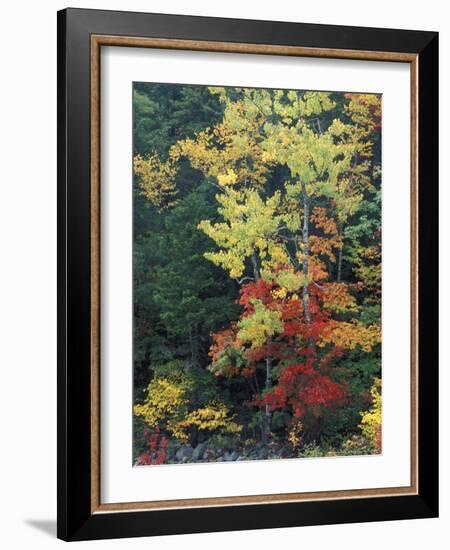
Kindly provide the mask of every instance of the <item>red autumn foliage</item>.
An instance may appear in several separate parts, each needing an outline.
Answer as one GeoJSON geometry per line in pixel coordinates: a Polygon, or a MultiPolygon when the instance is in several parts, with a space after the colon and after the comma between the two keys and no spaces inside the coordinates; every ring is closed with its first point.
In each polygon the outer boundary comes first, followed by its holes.
{"type": "MultiPolygon", "coordinates": [[[[259,367],[265,371],[266,360],[270,359],[272,365],[278,365],[279,373],[276,385],[262,396],[258,397],[249,404],[261,407],[268,406],[270,411],[290,407],[294,418],[301,419],[309,409],[316,415],[333,406],[342,402],[348,392],[345,384],[337,382],[333,379],[337,369],[331,364],[340,358],[345,350],[335,347],[325,352],[319,345],[321,338],[335,321],[331,310],[324,306],[325,300],[329,303],[339,298],[341,302],[347,298],[347,288],[343,282],[334,294],[330,293],[330,285],[312,283],[308,285],[310,322],[306,321],[303,301],[296,293],[277,294],[279,287],[275,281],[269,281],[262,279],[250,282],[242,286],[238,302],[243,308],[242,317],[250,315],[254,312],[254,300],[259,300],[268,308],[279,312],[283,327],[283,331],[258,348],[247,348],[237,337],[238,330],[236,325],[221,332],[212,335],[213,341],[210,352],[213,362],[219,360],[225,350],[232,348],[243,349],[247,364],[245,368],[223,367],[219,374],[227,376],[240,376],[250,378],[256,375],[259,367]]],[[[322,212],[318,211],[316,215],[321,222],[327,222],[322,212]]],[[[288,269],[285,265],[277,269],[288,269]]],[[[330,231],[334,228],[326,226],[330,231]]]]}
{"type": "Polygon", "coordinates": [[[341,400],[345,395],[343,389],[328,376],[321,374],[314,369],[313,364],[313,360],[309,359],[303,363],[290,365],[282,369],[277,386],[272,390],[266,393],[262,399],[261,404],[268,405],[271,410],[281,409],[291,405],[294,417],[299,418],[303,417],[308,407],[322,407],[329,408],[341,400]]]}
{"type": "MultiPolygon", "coordinates": [[[[150,435],[147,443],[149,450],[142,452],[138,459],[138,465],[159,465],[164,463],[167,457],[168,439],[166,436],[160,434],[160,429],[156,427],[156,431],[150,435]]],[[[148,430],[145,430],[145,435],[148,435],[148,430]]]]}
{"type": "Polygon", "coordinates": [[[276,302],[272,294],[272,291],[274,287],[273,283],[260,278],[257,282],[252,281],[244,285],[241,289],[238,303],[244,307],[244,316],[253,313],[254,309],[253,302],[254,299],[261,301],[267,308],[276,307],[276,302]]]}
{"type": "Polygon", "coordinates": [[[246,357],[252,365],[269,358],[289,363],[281,366],[277,385],[263,396],[257,403],[261,406],[268,405],[271,411],[290,406],[294,417],[301,418],[305,415],[306,410],[312,408],[317,411],[324,408],[329,408],[338,403],[345,397],[345,389],[326,373],[333,360],[338,359],[344,351],[336,347],[319,360],[315,345],[332,320],[331,312],[321,306],[324,293],[324,288],[314,284],[309,285],[309,308],[312,319],[310,323],[306,323],[303,302],[296,296],[275,299],[273,295],[275,284],[261,279],[256,282],[249,283],[242,288],[239,303],[244,306],[244,315],[253,311],[252,299],[260,299],[268,308],[279,310],[283,326],[283,332],[277,339],[257,349],[247,350],[246,357]],[[297,337],[302,342],[310,342],[299,349],[297,337]]]}
{"type": "Polygon", "coordinates": [[[318,297],[320,292],[314,285],[310,285],[309,291],[310,295],[310,299],[309,306],[312,317],[312,321],[310,324],[306,323],[304,316],[303,303],[297,299],[290,299],[285,301],[281,306],[281,318],[284,324],[284,330],[283,335],[287,337],[299,336],[304,340],[317,340],[330,321],[330,313],[326,310],[321,309],[319,304],[318,297]]]}
{"type": "Polygon", "coordinates": [[[283,353],[285,350],[283,344],[278,342],[269,342],[269,343],[258,348],[250,348],[245,351],[245,356],[249,363],[253,365],[259,362],[264,360],[268,357],[271,357],[275,359],[279,359],[283,358],[283,353]]]}

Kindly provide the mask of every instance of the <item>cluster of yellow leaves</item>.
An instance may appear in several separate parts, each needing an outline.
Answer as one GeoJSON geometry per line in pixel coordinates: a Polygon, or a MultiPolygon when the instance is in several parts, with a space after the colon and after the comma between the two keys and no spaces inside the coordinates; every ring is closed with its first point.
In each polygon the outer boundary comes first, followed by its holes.
{"type": "Polygon", "coordinates": [[[353,137],[354,141],[359,143],[359,151],[361,156],[368,157],[372,156],[372,142],[368,139],[373,132],[376,126],[381,123],[381,112],[382,106],[381,99],[382,95],[370,94],[347,93],[346,96],[349,101],[345,108],[346,112],[355,124],[352,127],[353,137]]]}
{"type": "Polygon", "coordinates": [[[187,157],[193,167],[202,171],[205,175],[216,179],[218,184],[225,187],[239,182],[246,185],[262,186],[265,181],[265,176],[271,165],[270,160],[263,155],[263,151],[258,142],[261,120],[245,111],[242,102],[227,102],[223,121],[211,127],[197,133],[194,138],[188,138],[177,143],[171,149],[173,155],[179,157],[183,156],[187,157]],[[234,174],[230,180],[230,173],[234,174]]]}
{"type": "Polygon", "coordinates": [[[242,426],[233,421],[229,416],[228,410],[225,404],[221,403],[211,403],[206,406],[193,411],[188,414],[185,419],[180,422],[180,426],[184,428],[188,428],[195,426],[200,430],[206,430],[213,431],[221,429],[229,433],[238,433],[242,430],[242,426]]]}
{"type": "Polygon", "coordinates": [[[381,437],[382,415],[382,400],[380,391],[381,389],[381,379],[376,378],[371,389],[372,402],[372,406],[370,410],[361,413],[362,420],[361,421],[360,427],[364,436],[372,443],[378,452],[381,452],[381,437]]]}
{"type": "Polygon", "coordinates": [[[239,278],[244,273],[246,259],[256,253],[264,261],[271,260],[274,256],[274,262],[286,261],[287,257],[282,247],[274,244],[273,237],[284,217],[278,213],[281,196],[279,192],[264,200],[256,189],[246,189],[240,190],[229,188],[226,193],[218,194],[216,198],[220,205],[219,211],[225,222],[212,223],[208,220],[201,221],[198,227],[208,235],[221,249],[217,252],[206,253],[205,257],[217,265],[227,270],[232,278],[239,278]]]}
{"type": "Polygon", "coordinates": [[[281,320],[281,316],[279,312],[268,308],[259,300],[253,299],[254,312],[249,315],[242,318],[237,324],[238,330],[237,336],[240,341],[244,343],[249,343],[254,350],[264,345],[274,336],[283,331],[283,324],[281,320]]]}
{"type": "Polygon", "coordinates": [[[271,273],[279,265],[284,265],[289,263],[290,259],[285,247],[284,243],[277,242],[275,235],[272,235],[271,239],[267,240],[266,247],[263,246],[260,250],[262,273],[271,273]]]}
{"type": "Polygon", "coordinates": [[[355,174],[362,171],[362,164],[354,166],[352,177],[344,177],[339,179],[333,199],[335,207],[335,215],[339,222],[341,224],[345,223],[349,217],[355,213],[363,198],[363,194],[359,190],[365,180],[366,181],[367,188],[370,184],[363,172],[356,178],[355,174]]]}
{"type": "Polygon", "coordinates": [[[343,349],[350,350],[354,349],[359,345],[365,353],[372,351],[373,346],[381,341],[381,329],[379,325],[375,325],[366,326],[360,322],[355,320],[351,322],[337,321],[330,322],[326,330],[324,330],[318,343],[319,347],[323,347],[327,344],[332,344],[343,349]]]}
{"type": "Polygon", "coordinates": [[[153,379],[148,386],[145,403],[134,405],[134,415],[142,417],[146,424],[153,428],[163,427],[174,437],[180,441],[187,442],[189,438],[189,429],[194,426],[201,430],[215,431],[219,430],[231,433],[238,433],[242,428],[229,417],[227,408],[225,404],[216,402],[209,403],[205,406],[189,412],[187,408],[189,401],[188,396],[189,386],[180,379],[157,378],[153,379]]]}
{"type": "Polygon", "coordinates": [[[302,434],[303,430],[303,424],[300,419],[296,419],[292,424],[288,430],[287,438],[290,443],[294,449],[298,447],[302,442],[303,440],[302,434]]]}
{"type": "Polygon", "coordinates": [[[287,293],[294,293],[300,290],[301,287],[310,282],[301,271],[296,271],[292,268],[284,268],[270,272],[264,272],[263,276],[265,280],[274,282],[280,287],[271,292],[276,297],[285,297],[287,293]]]}
{"type": "Polygon", "coordinates": [[[279,288],[278,289],[274,289],[271,293],[274,298],[277,299],[284,299],[287,295],[287,290],[284,288],[279,288]]]}
{"type": "MultiPolygon", "coordinates": [[[[333,108],[335,104],[331,99],[330,93],[324,92],[318,92],[314,91],[308,92],[302,92],[291,90],[287,91],[283,90],[275,90],[273,94],[274,99],[273,104],[273,109],[275,113],[281,117],[283,124],[288,125],[295,124],[298,120],[315,114],[319,114],[328,111],[333,108]]],[[[312,119],[311,123],[316,122],[312,119]]]]}
{"type": "Polygon", "coordinates": [[[157,155],[154,154],[144,158],[138,155],[134,158],[134,174],[139,177],[142,193],[159,211],[174,205],[177,192],[175,181],[175,177],[177,172],[176,159],[170,156],[167,161],[161,161],[157,155]]]}
{"type": "MultiPolygon", "coordinates": [[[[310,128],[306,121],[301,120],[294,126],[288,126],[280,124],[266,124],[266,137],[262,145],[275,159],[278,163],[287,165],[291,173],[292,178],[297,178],[306,188],[308,195],[317,194],[332,197],[335,193],[340,177],[350,169],[352,160],[356,151],[355,146],[344,139],[338,132],[338,121],[333,122],[326,132],[322,133],[310,128]]],[[[300,183],[290,190],[291,196],[295,191],[295,187],[300,191],[300,183]]]]}
{"type": "Polygon", "coordinates": [[[184,413],[188,403],[185,387],[181,381],[170,380],[165,378],[155,378],[149,384],[147,390],[147,398],[143,404],[138,404],[134,406],[134,412],[136,416],[140,416],[149,426],[154,428],[158,426],[165,425],[167,429],[173,436],[182,441],[187,441],[187,435],[183,429],[179,425],[180,416],[184,413]]]}
{"type": "Polygon", "coordinates": [[[226,174],[219,174],[217,177],[218,183],[223,187],[227,187],[227,186],[235,184],[237,181],[237,176],[236,172],[232,169],[228,169],[226,174]]]}
{"type": "Polygon", "coordinates": [[[382,96],[375,94],[347,93],[346,96],[349,101],[345,108],[352,120],[357,124],[372,131],[376,123],[381,117],[382,96]]]}

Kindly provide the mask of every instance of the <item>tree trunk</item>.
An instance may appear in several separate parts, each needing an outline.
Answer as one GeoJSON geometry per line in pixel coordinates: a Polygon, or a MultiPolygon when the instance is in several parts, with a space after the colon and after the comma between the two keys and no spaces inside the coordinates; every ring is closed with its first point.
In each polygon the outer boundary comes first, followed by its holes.
{"type": "MultiPolygon", "coordinates": [[[[304,183],[302,181],[303,210],[304,214],[302,233],[303,247],[303,274],[305,278],[302,293],[305,321],[310,333],[311,329],[312,320],[310,308],[310,298],[308,285],[309,267],[309,226],[310,204],[308,195],[307,195],[304,183]]],[[[313,353],[315,350],[315,344],[311,334],[308,339],[309,348],[313,353]]]]}
{"type": "MultiPolygon", "coordinates": [[[[271,414],[269,406],[266,403],[265,407],[264,430],[264,443],[267,444],[268,442],[271,426],[271,414]]],[[[272,363],[272,358],[268,357],[266,359],[266,373],[265,390],[269,391],[272,386],[272,381],[271,377],[272,375],[271,371],[272,363]]]]}
{"type": "Polygon", "coordinates": [[[189,337],[191,357],[191,364],[195,367],[199,366],[199,360],[198,337],[198,333],[197,326],[190,325],[189,337]]]}
{"type": "Polygon", "coordinates": [[[253,268],[255,282],[259,280],[260,276],[257,260],[256,255],[254,252],[251,257],[252,264],[253,268]]]}
{"type": "Polygon", "coordinates": [[[302,182],[303,208],[304,213],[302,234],[303,246],[303,274],[305,278],[305,283],[303,286],[303,290],[302,294],[305,319],[309,328],[311,324],[311,317],[309,301],[309,293],[307,281],[309,266],[309,199],[306,192],[304,184],[302,182]]]}
{"type": "Polygon", "coordinates": [[[343,226],[341,225],[340,224],[338,233],[340,238],[341,244],[338,254],[337,276],[337,282],[341,282],[342,263],[343,251],[343,226]]]}

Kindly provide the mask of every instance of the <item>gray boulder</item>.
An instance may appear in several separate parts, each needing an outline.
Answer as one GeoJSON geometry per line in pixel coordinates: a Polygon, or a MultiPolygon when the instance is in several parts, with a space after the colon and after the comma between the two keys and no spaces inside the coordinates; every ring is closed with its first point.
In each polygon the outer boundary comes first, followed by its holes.
{"type": "Polygon", "coordinates": [[[267,459],[268,457],[268,449],[264,447],[258,451],[258,459],[267,459]]]}
{"type": "Polygon", "coordinates": [[[193,461],[197,461],[203,457],[205,450],[207,446],[207,442],[203,442],[198,444],[193,451],[192,455],[192,459],[193,461]]]}
{"type": "Polygon", "coordinates": [[[176,459],[180,461],[186,461],[192,459],[193,454],[194,450],[191,446],[187,445],[183,445],[177,450],[176,455],[176,459]]]}
{"type": "Polygon", "coordinates": [[[226,452],[224,456],[225,461],[235,461],[239,458],[239,454],[235,451],[230,452],[226,452]]]}

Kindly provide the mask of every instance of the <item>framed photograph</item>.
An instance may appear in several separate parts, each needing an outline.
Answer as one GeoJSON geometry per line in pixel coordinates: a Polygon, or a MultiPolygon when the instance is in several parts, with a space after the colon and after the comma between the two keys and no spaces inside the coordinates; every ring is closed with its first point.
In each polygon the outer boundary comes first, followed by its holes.
{"type": "Polygon", "coordinates": [[[438,34],[427,32],[74,9],[58,12],[58,263],[59,267],[58,432],[58,537],[76,540],[434,517],[438,514],[437,208],[438,34]]]}

